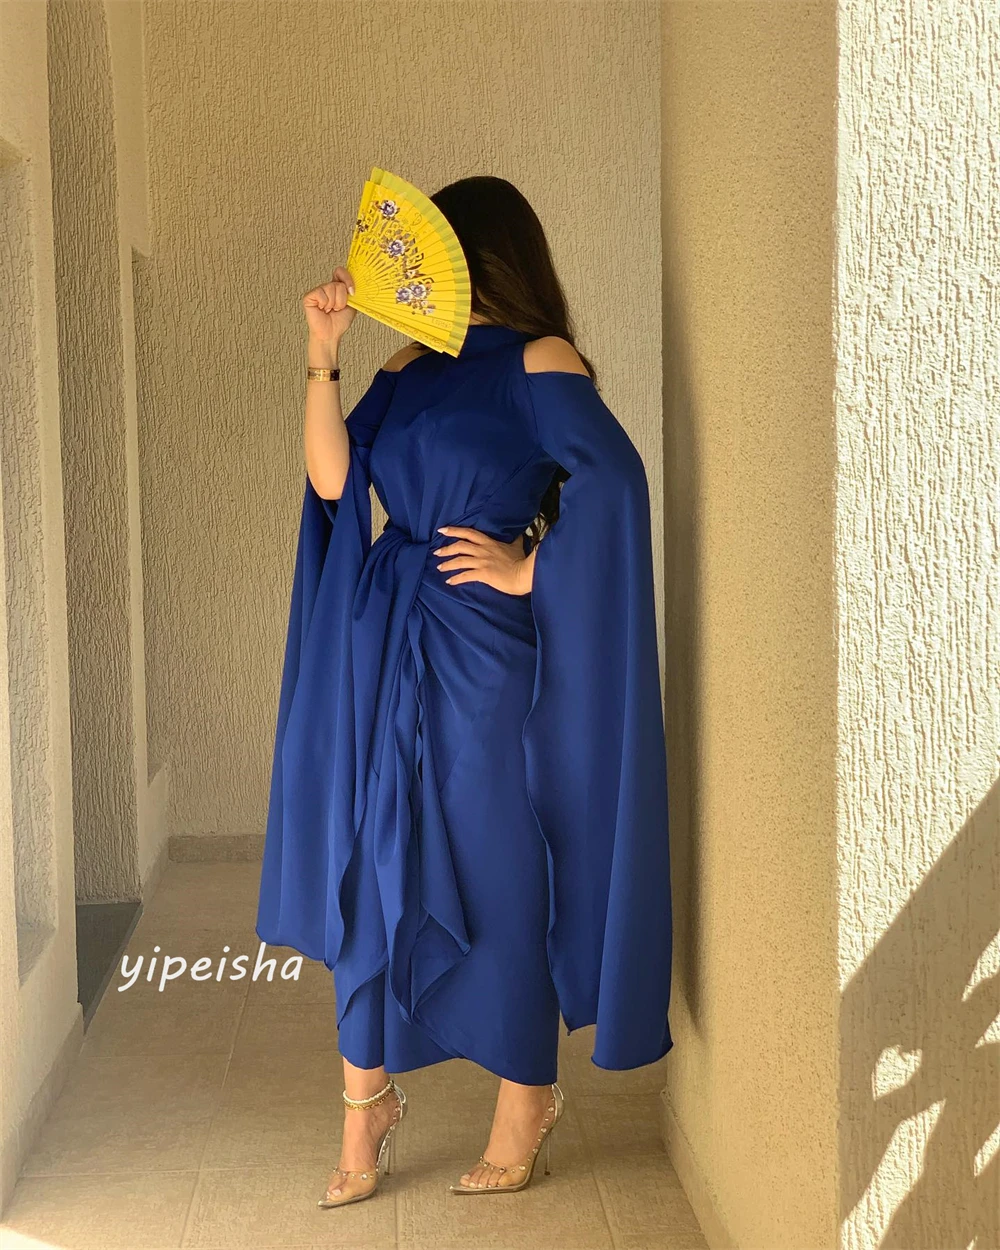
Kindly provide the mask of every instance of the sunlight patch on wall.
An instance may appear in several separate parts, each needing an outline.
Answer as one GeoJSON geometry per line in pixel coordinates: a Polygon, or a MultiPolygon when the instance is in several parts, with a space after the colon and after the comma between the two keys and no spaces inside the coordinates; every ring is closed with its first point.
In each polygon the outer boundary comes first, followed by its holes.
{"type": "MultiPolygon", "coordinates": [[[[1000,977],[1000,932],[998,932],[980,955],[962,995],[961,1001],[965,1003],[979,986],[991,979],[1000,977]]],[[[976,1046],[1000,1043],[1000,1014],[999,1012],[977,1042],[976,1046]]]]}
{"type": "Polygon", "coordinates": [[[923,1173],[927,1145],[945,1104],[942,1098],[897,1126],[869,1183],[857,1204],[844,1221],[841,1244],[847,1246],[877,1246],[882,1244],[896,1212],[923,1173]]]}

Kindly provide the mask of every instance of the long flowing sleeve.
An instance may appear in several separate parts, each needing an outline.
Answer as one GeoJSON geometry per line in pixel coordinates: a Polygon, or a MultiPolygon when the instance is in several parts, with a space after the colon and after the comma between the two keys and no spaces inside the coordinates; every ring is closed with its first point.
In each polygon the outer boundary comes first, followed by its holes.
{"type": "Polygon", "coordinates": [[[336,822],[349,820],[354,778],[354,708],[350,622],[354,595],[371,543],[371,518],[369,460],[371,446],[394,392],[397,373],[381,370],[346,418],[350,457],[347,476],[340,500],[322,499],[306,474],[295,560],[278,708],[256,928],[258,938],[271,945],[288,946],[311,958],[326,962],[331,831],[336,822]]]}
{"type": "Polygon", "coordinates": [[[548,959],[568,1029],[596,1023],[593,1062],[604,1069],[626,1069],[654,1062],[672,1047],[667,1015],[670,991],[672,923],[668,839],[667,772],[657,649],[648,485],[641,457],[587,375],[563,372],[525,374],[539,444],[571,474],[562,487],[559,518],[537,546],[531,597],[538,646],[533,701],[522,731],[530,799],[548,850],[550,881],[548,959]]]}

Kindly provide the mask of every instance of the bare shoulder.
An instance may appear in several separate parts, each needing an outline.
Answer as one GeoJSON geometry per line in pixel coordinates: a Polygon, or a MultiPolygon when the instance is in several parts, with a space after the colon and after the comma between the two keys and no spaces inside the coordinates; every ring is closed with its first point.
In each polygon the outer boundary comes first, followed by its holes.
{"type": "Polygon", "coordinates": [[[413,360],[423,356],[425,352],[411,344],[407,344],[388,359],[382,367],[385,372],[397,372],[413,360]]]}
{"type": "Polygon", "coordinates": [[[588,371],[576,349],[566,340],[558,336],[548,336],[526,342],[523,353],[525,372],[532,373],[555,371],[589,375],[588,371]]]}

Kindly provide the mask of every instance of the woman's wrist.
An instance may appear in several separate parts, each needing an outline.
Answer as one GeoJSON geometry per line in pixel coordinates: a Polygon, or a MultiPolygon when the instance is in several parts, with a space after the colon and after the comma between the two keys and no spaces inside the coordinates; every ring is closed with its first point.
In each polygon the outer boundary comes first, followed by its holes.
{"type": "Polygon", "coordinates": [[[519,562],[516,568],[517,589],[515,593],[522,595],[530,593],[532,589],[536,547],[531,552],[519,562]]]}
{"type": "Polygon", "coordinates": [[[308,341],[307,352],[307,363],[308,367],[332,368],[339,367],[339,339],[326,340],[314,338],[310,336],[308,341]]]}

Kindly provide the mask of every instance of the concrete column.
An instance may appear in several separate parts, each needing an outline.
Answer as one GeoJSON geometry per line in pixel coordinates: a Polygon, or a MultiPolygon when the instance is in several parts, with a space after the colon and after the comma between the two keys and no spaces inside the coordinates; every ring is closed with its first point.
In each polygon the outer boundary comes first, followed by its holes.
{"type": "Polygon", "coordinates": [[[1000,759],[1000,456],[996,136],[1000,131],[1000,14],[983,0],[667,3],[663,9],[667,653],[679,656],[678,681],[666,683],[672,749],[677,940],[676,1052],[670,1063],[663,1118],[669,1147],[712,1245],[767,1248],[996,1245],[1000,1213],[996,984],[1000,958],[1000,759]]]}

